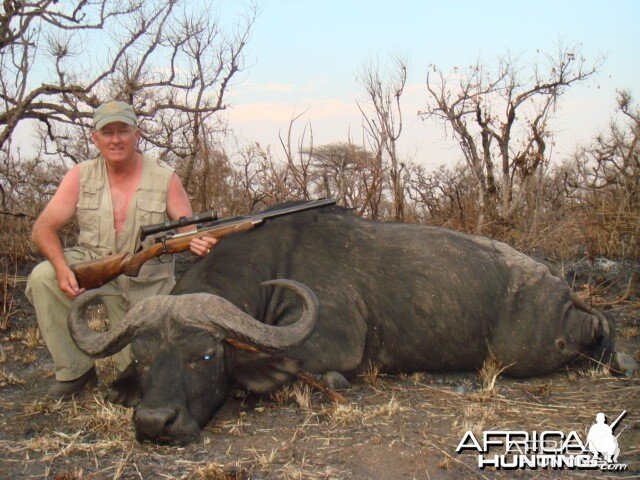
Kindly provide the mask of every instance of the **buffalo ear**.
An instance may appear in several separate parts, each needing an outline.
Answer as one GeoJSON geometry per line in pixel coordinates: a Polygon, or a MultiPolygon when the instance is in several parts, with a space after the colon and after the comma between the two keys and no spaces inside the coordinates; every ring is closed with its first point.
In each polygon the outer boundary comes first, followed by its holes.
{"type": "Polygon", "coordinates": [[[298,370],[298,362],[287,358],[271,356],[266,354],[248,354],[245,352],[238,352],[230,369],[230,373],[241,387],[247,390],[258,393],[265,393],[275,389],[282,384],[288,382],[291,378],[298,370]]]}

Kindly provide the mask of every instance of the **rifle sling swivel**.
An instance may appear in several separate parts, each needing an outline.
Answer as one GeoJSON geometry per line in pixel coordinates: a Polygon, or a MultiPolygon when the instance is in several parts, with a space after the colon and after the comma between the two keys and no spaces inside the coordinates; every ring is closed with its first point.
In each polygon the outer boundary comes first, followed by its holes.
{"type": "Polygon", "coordinates": [[[162,244],[162,251],[163,253],[158,256],[158,261],[161,263],[166,263],[170,262],[173,258],[173,254],[167,252],[166,241],[166,235],[163,235],[162,237],[158,239],[162,244]]]}

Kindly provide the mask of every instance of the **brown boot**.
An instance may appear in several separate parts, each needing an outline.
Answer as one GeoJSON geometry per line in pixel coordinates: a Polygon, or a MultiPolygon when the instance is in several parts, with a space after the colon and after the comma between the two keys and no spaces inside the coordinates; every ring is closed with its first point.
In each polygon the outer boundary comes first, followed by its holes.
{"type": "Polygon", "coordinates": [[[68,381],[55,381],[54,383],[49,389],[45,395],[47,398],[66,401],[71,399],[73,395],[81,392],[87,385],[95,385],[97,382],[97,377],[95,367],[93,367],[80,377],[74,380],[68,381]]]}

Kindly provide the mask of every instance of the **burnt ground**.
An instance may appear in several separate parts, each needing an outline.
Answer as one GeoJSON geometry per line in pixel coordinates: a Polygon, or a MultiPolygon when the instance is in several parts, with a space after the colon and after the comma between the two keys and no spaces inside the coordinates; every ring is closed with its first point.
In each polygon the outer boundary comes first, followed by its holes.
{"type": "MultiPolygon", "coordinates": [[[[401,479],[531,478],[640,478],[640,376],[614,377],[603,367],[580,361],[548,376],[528,379],[513,379],[497,376],[497,369],[459,374],[418,373],[396,376],[380,375],[374,368],[343,393],[349,403],[335,406],[320,394],[299,383],[262,398],[236,390],[196,443],[181,447],[137,443],[130,423],[132,410],[107,403],[102,399],[113,372],[108,360],[99,362],[100,384],[71,402],[63,403],[41,400],[51,378],[52,362],[37,332],[33,310],[24,297],[25,276],[31,268],[27,264],[8,279],[8,289],[3,296],[4,330],[0,332],[0,479],[44,478],[61,479],[262,479],[290,478],[401,479]],[[605,474],[598,470],[584,471],[573,470],[499,471],[490,468],[479,470],[474,453],[455,454],[455,448],[469,429],[479,436],[483,430],[576,431],[584,438],[597,413],[604,412],[610,421],[625,409],[629,412],[619,425],[620,462],[628,464],[627,471],[605,474]]],[[[640,302],[638,298],[638,266],[600,260],[575,264],[563,271],[579,293],[595,305],[612,311],[618,316],[618,347],[640,360],[640,302]]]]}

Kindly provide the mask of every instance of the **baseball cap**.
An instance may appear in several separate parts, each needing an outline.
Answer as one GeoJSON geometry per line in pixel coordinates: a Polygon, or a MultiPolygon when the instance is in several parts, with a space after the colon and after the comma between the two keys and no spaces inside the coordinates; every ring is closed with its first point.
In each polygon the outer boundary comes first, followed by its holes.
{"type": "Polygon", "coordinates": [[[102,104],[94,110],[93,121],[94,128],[98,130],[110,123],[119,121],[135,127],[137,123],[137,118],[131,106],[127,103],[120,101],[111,101],[102,104]]]}

